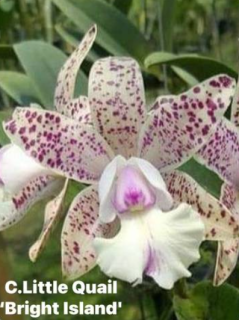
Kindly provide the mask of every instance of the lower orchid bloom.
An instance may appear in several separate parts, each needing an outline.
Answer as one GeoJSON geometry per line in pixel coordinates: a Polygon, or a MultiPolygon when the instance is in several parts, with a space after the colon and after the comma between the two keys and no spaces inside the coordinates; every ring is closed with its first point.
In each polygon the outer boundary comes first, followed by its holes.
{"type": "Polygon", "coordinates": [[[62,177],[90,185],[78,194],[69,208],[62,231],[62,263],[64,275],[70,279],[77,278],[91,269],[98,263],[102,270],[107,274],[135,284],[142,282],[143,274],[151,275],[162,288],[171,288],[178,278],[191,276],[188,267],[199,258],[199,247],[203,239],[224,241],[238,236],[238,225],[227,208],[198,185],[190,176],[175,169],[185,162],[203,147],[215,130],[230,102],[235,88],[234,80],[224,75],[219,75],[166,102],[161,98],[157,99],[151,112],[147,112],[144,93],[143,79],[138,65],[133,59],[112,57],[99,60],[92,67],[89,79],[89,89],[88,98],[73,99],[75,78],[81,62],[91,47],[96,29],[91,29],[81,45],[71,56],[59,76],[56,91],[56,108],[60,113],[35,109],[17,108],[12,117],[5,125],[5,130],[14,145],[16,145],[29,157],[58,177],[62,177]],[[80,110],[85,110],[84,116],[78,117],[80,110]]]}

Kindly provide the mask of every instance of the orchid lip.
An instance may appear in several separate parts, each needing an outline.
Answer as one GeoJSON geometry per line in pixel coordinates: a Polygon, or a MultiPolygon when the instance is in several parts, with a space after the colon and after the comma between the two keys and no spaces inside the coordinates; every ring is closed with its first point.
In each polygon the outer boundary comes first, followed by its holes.
{"type": "Polygon", "coordinates": [[[115,190],[113,201],[113,205],[119,213],[130,212],[135,212],[142,211],[151,207],[155,204],[156,200],[156,196],[153,190],[142,174],[137,169],[129,165],[124,167],[119,174],[116,185],[115,190]]]}

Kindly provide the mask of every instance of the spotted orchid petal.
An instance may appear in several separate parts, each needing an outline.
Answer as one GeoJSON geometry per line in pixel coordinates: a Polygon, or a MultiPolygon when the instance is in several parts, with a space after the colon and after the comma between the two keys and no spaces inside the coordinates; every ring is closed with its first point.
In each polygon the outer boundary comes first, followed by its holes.
{"type": "Polygon", "coordinates": [[[191,89],[187,92],[176,97],[172,96],[168,103],[166,103],[160,99],[161,105],[159,105],[157,100],[154,107],[155,111],[151,112],[141,132],[140,138],[138,155],[150,162],[156,167],[162,171],[168,171],[178,166],[187,160],[204,145],[215,130],[219,121],[230,103],[235,89],[235,83],[233,79],[224,75],[220,75],[210,79],[191,89]]]}
{"type": "Polygon", "coordinates": [[[0,180],[5,189],[8,193],[13,194],[18,193],[28,182],[41,175],[47,175],[53,174],[51,170],[45,168],[30,157],[25,154],[18,146],[9,144],[0,149],[0,180]]]}
{"type": "Polygon", "coordinates": [[[104,224],[100,223],[98,213],[99,209],[98,190],[97,186],[92,186],[85,189],[77,195],[72,204],[66,217],[63,228],[61,240],[62,244],[62,268],[64,276],[68,279],[73,279],[72,280],[81,276],[92,269],[96,264],[96,254],[93,245],[93,240],[96,236],[109,237],[114,235],[117,228],[117,221],[112,224],[104,224]]]}
{"type": "Polygon", "coordinates": [[[231,110],[231,118],[232,124],[233,122],[236,127],[239,127],[239,80],[237,83],[236,89],[233,100],[231,110]]]}
{"type": "MultiPolygon", "coordinates": [[[[206,163],[216,171],[220,175],[232,184],[224,183],[221,189],[221,196],[220,198],[222,202],[232,213],[236,221],[238,221],[239,215],[239,194],[238,187],[239,189],[238,162],[239,158],[238,149],[238,142],[239,110],[239,84],[238,82],[233,101],[231,111],[231,123],[226,120],[221,123],[213,137],[212,137],[210,142],[213,148],[217,149],[209,151],[204,148],[201,152],[202,157],[206,157],[206,163]],[[215,158],[220,156],[219,161],[215,158]],[[212,155],[215,151],[215,156],[212,155]],[[222,163],[218,162],[222,160],[222,163]]],[[[219,242],[214,278],[214,285],[221,285],[231,274],[237,264],[239,252],[239,239],[231,239],[223,242],[219,242]]]]}
{"type": "Polygon", "coordinates": [[[68,118],[55,112],[51,112],[37,109],[31,109],[17,108],[14,112],[11,120],[5,123],[5,131],[14,144],[18,145],[22,149],[39,163],[55,172],[68,178],[87,183],[93,183],[98,180],[105,167],[109,162],[113,156],[113,152],[104,139],[90,126],[84,126],[78,122],[68,118]]]}
{"type": "Polygon", "coordinates": [[[46,205],[45,212],[44,222],[42,231],[39,237],[36,242],[32,245],[29,251],[29,255],[31,262],[35,262],[45,247],[49,238],[50,235],[54,229],[59,220],[61,216],[63,204],[68,184],[68,180],[66,180],[60,193],[52,200],[46,205]]]}
{"type": "Polygon", "coordinates": [[[121,230],[114,238],[110,239],[95,238],[94,243],[98,258],[97,263],[100,267],[102,271],[111,277],[115,277],[131,283],[135,285],[141,283],[144,273],[153,278],[160,287],[167,289],[171,289],[176,281],[183,277],[188,277],[192,274],[187,270],[190,265],[198,260],[200,256],[198,250],[202,240],[204,231],[203,225],[198,214],[187,204],[182,204],[177,209],[165,213],[160,210],[154,209],[142,215],[121,216],[121,230]]]}
{"type": "MultiPolygon", "coordinates": [[[[239,250],[239,239],[230,239],[230,240],[219,242],[218,247],[217,259],[216,263],[214,279],[214,285],[221,285],[230,275],[234,269],[236,265],[238,260],[239,250]]],[[[238,223],[239,221],[239,192],[231,185],[227,184],[223,184],[221,191],[221,200],[224,205],[232,212],[233,216],[238,223]]]]}
{"type": "Polygon", "coordinates": [[[128,207],[128,202],[131,199],[125,200],[125,194],[129,193],[133,190],[143,194],[144,200],[149,206],[152,204],[156,204],[163,210],[167,210],[171,209],[173,203],[171,195],[168,192],[165,184],[159,172],[151,164],[144,160],[133,157],[127,160],[121,156],[116,156],[108,165],[105,169],[99,181],[99,197],[100,201],[99,216],[101,221],[105,223],[110,223],[117,217],[117,211],[125,211],[128,207]],[[117,208],[115,208],[115,204],[117,204],[117,208]]]}
{"type": "Polygon", "coordinates": [[[200,150],[196,156],[196,159],[200,162],[205,165],[210,169],[216,172],[222,179],[238,188],[239,188],[239,131],[233,123],[224,118],[217,127],[216,131],[211,137],[206,145],[200,150]]]}
{"type": "Polygon", "coordinates": [[[40,176],[35,178],[29,182],[17,193],[12,196],[5,193],[3,189],[1,190],[2,198],[0,204],[0,231],[4,230],[20,221],[34,204],[40,200],[50,197],[58,192],[62,184],[62,180],[48,175],[49,176],[40,176]]]}
{"type": "Polygon", "coordinates": [[[136,61],[129,58],[110,57],[96,61],[91,70],[89,80],[89,98],[93,122],[98,131],[106,140],[115,152],[127,158],[136,154],[138,137],[140,129],[145,120],[146,114],[144,87],[141,71],[136,61]]]}
{"type": "Polygon", "coordinates": [[[194,181],[191,177],[184,173],[179,171],[173,171],[173,172],[164,176],[165,180],[167,184],[168,190],[173,197],[176,203],[186,202],[192,206],[194,210],[199,213],[203,222],[205,226],[205,238],[209,240],[226,240],[238,237],[239,233],[239,226],[237,222],[231,213],[226,206],[219,201],[208,193],[194,181]]]}
{"type": "Polygon", "coordinates": [[[69,103],[70,116],[71,118],[76,120],[83,124],[92,125],[92,118],[90,109],[89,102],[88,98],[85,96],[79,96],[81,97],[71,100],[69,103]]]}
{"type": "MultiPolygon", "coordinates": [[[[72,117],[76,111],[75,110],[79,111],[79,105],[75,105],[76,101],[72,102],[74,98],[74,93],[76,78],[79,69],[82,63],[92,46],[95,39],[97,32],[97,28],[95,24],[93,27],[91,27],[84,37],[77,49],[73,53],[63,66],[59,74],[56,87],[55,94],[55,105],[57,110],[64,115],[72,117]]],[[[84,107],[87,107],[87,102],[85,99],[81,99],[81,103],[84,104],[84,107]]]]}
{"type": "Polygon", "coordinates": [[[160,109],[162,105],[165,105],[167,107],[168,104],[174,105],[172,104],[177,103],[178,97],[177,95],[162,95],[164,96],[159,96],[156,101],[156,103],[153,103],[149,109],[149,112],[153,112],[160,109]]]}

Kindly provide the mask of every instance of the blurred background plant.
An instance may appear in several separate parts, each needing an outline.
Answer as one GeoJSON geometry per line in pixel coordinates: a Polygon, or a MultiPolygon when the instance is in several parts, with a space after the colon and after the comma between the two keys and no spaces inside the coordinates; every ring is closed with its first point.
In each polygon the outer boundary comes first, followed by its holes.
{"type": "MultiPolygon", "coordinates": [[[[54,109],[53,96],[57,75],[66,58],[78,44],[86,30],[95,22],[99,28],[98,37],[79,74],[75,94],[87,93],[87,77],[92,63],[98,58],[113,55],[126,55],[137,59],[143,71],[148,104],[160,94],[177,93],[202,80],[219,73],[226,73],[237,78],[238,62],[239,7],[238,0],[65,0],[0,0],[0,121],[8,118],[15,106],[39,103],[43,108],[54,109]]],[[[117,297],[96,295],[81,297],[86,303],[108,303],[113,300],[123,301],[123,308],[115,319],[208,320],[219,320],[223,319],[238,320],[239,308],[239,277],[235,271],[229,282],[234,285],[224,285],[220,288],[213,288],[210,282],[201,280],[212,279],[216,247],[208,242],[202,249],[202,261],[193,267],[194,276],[188,283],[182,282],[177,284],[174,291],[168,292],[158,289],[147,278],[142,286],[133,288],[126,284],[119,282],[119,293],[117,297]]],[[[7,279],[14,278],[20,285],[23,280],[37,279],[44,281],[57,279],[62,282],[60,267],[60,237],[61,223],[52,236],[46,249],[34,267],[28,259],[28,250],[41,228],[44,204],[40,203],[36,205],[27,217],[18,225],[6,231],[0,239],[0,300],[9,299],[2,288],[7,279]]],[[[209,172],[202,166],[191,160],[181,168],[192,175],[198,182],[215,196],[219,197],[221,182],[217,176],[209,172]]],[[[13,297],[21,301],[28,300],[33,304],[45,299],[49,302],[66,300],[73,304],[78,302],[80,298],[71,293],[66,296],[25,296],[13,297]]],[[[88,282],[103,282],[107,279],[96,268],[82,279],[88,282]]],[[[8,140],[0,126],[0,144],[5,145],[8,140]]],[[[54,319],[54,316],[41,316],[41,319],[54,319]]],[[[18,319],[31,319],[28,315],[18,319]]],[[[62,314],[58,319],[66,319],[62,314]]],[[[5,316],[0,314],[2,320],[5,316]]]]}

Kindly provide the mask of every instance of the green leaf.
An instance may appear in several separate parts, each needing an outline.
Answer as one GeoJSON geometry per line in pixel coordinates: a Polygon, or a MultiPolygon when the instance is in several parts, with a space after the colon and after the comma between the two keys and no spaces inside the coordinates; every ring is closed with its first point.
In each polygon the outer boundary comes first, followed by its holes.
{"type": "Polygon", "coordinates": [[[192,159],[191,159],[188,161],[179,168],[179,170],[184,172],[188,174],[196,181],[208,192],[214,196],[218,199],[220,198],[220,192],[223,181],[213,172],[208,169],[203,165],[199,164],[196,160],[192,159]]]}
{"type": "Polygon", "coordinates": [[[220,73],[224,73],[237,79],[237,72],[232,69],[226,65],[214,59],[197,55],[190,54],[176,55],[166,52],[155,52],[146,57],[145,64],[146,68],[152,67],[156,65],[165,64],[171,66],[175,66],[187,71],[197,79],[200,81],[204,80],[210,77],[220,73]]]}
{"type": "Polygon", "coordinates": [[[24,74],[16,72],[8,71],[0,71],[0,88],[6,92],[9,96],[19,104],[22,105],[28,105],[35,102],[38,103],[39,99],[35,89],[30,79],[24,74]]]}
{"type": "Polygon", "coordinates": [[[8,144],[10,141],[5,132],[3,128],[3,122],[6,120],[10,119],[11,116],[13,111],[12,109],[7,109],[0,111],[0,146],[2,146],[8,144]]]}
{"type": "Polygon", "coordinates": [[[238,320],[239,310],[239,291],[234,287],[230,285],[226,284],[219,287],[214,287],[210,282],[206,281],[199,284],[194,287],[191,291],[186,298],[176,295],[174,297],[174,309],[178,320],[226,320],[224,319],[233,320],[238,320]]]}
{"type": "MultiPolygon", "coordinates": [[[[40,98],[41,101],[45,107],[49,109],[53,109],[54,103],[54,93],[58,74],[66,59],[66,55],[61,51],[51,45],[41,41],[27,41],[16,45],[14,45],[14,49],[21,63],[27,74],[32,81],[40,98]]],[[[81,93],[86,93],[87,84],[87,80],[84,74],[80,72],[81,93]]],[[[79,90],[77,90],[77,94],[79,94],[79,90]]]]}
{"type": "Polygon", "coordinates": [[[125,14],[127,14],[129,11],[132,5],[133,0],[115,0],[113,3],[114,6],[125,14]]]}
{"type": "Polygon", "coordinates": [[[197,85],[199,81],[193,76],[188,72],[178,67],[172,67],[172,70],[184,81],[191,87],[197,85]]]}
{"type": "Polygon", "coordinates": [[[95,23],[97,24],[99,30],[96,42],[113,55],[123,56],[121,55],[131,56],[138,60],[142,65],[146,56],[149,54],[150,50],[149,44],[143,36],[138,30],[119,10],[107,3],[101,0],[53,0],[56,6],[60,8],[64,14],[76,24],[82,32],[86,32],[87,29],[95,23]]]}

